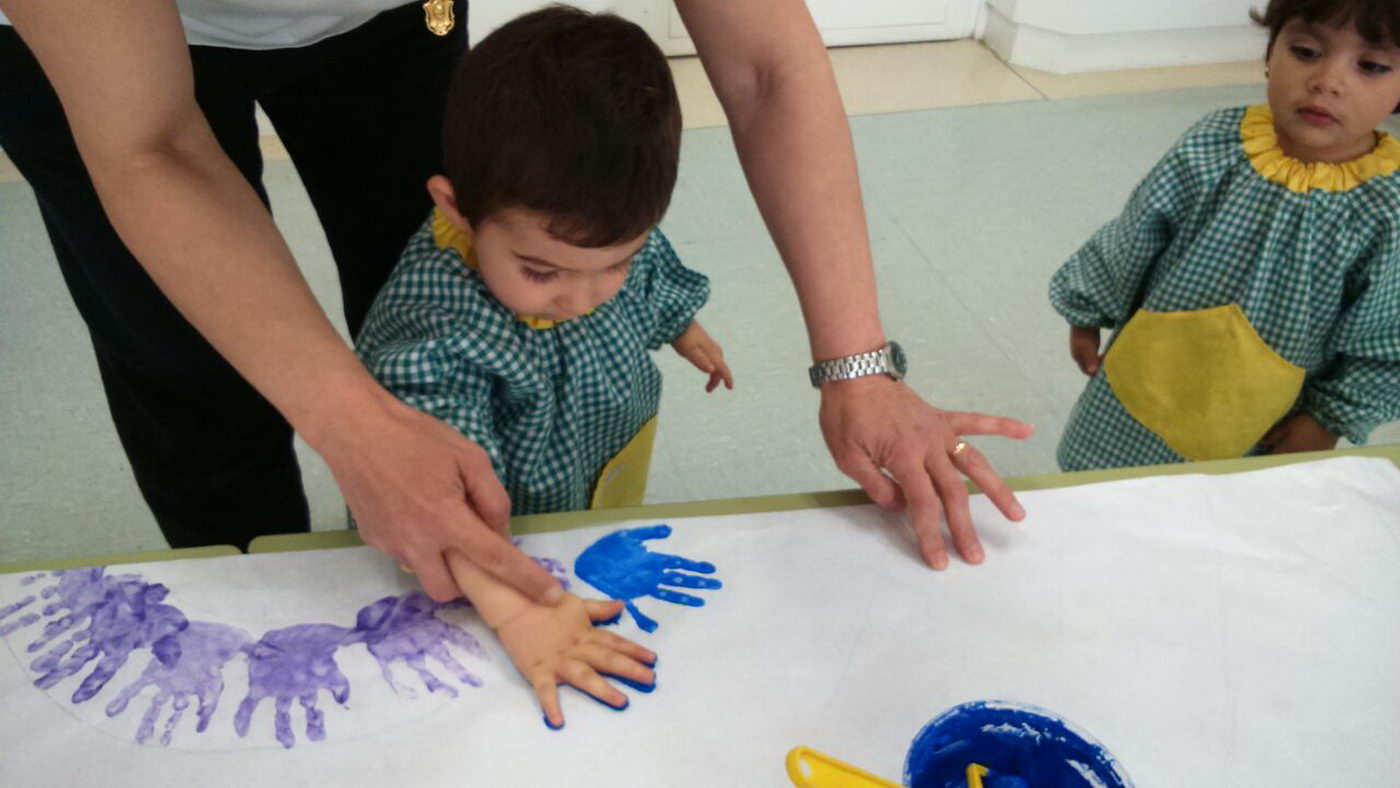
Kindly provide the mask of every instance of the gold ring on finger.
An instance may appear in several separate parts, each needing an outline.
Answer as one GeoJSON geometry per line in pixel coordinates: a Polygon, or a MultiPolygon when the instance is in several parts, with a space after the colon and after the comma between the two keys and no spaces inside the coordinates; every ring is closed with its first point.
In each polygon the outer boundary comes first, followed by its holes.
{"type": "Polygon", "coordinates": [[[956,457],[962,452],[970,446],[966,441],[960,440],[953,446],[949,456],[956,457]]]}

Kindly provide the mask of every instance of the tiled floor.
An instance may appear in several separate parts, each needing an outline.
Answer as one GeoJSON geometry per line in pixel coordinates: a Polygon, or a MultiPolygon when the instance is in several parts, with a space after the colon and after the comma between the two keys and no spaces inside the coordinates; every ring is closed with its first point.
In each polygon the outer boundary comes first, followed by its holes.
{"type": "MultiPolygon", "coordinates": [[[[1000,412],[1033,422],[1040,432],[1023,446],[990,439],[978,443],[1008,475],[1054,471],[1054,441],[1082,381],[1066,356],[1064,327],[1045,302],[1045,282],[1056,266],[1119,206],[1135,182],[1193,119],[1212,109],[1262,99],[1258,64],[1064,76],[1010,69],[975,42],[841,49],[832,53],[856,138],[887,332],[904,343],[913,361],[910,385],[944,407],[1000,412]]],[[[713,299],[701,318],[723,344],[736,374],[736,391],[704,395],[701,377],[668,351],[658,356],[667,380],[649,501],[671,501],[851,486],[832,466],[816,428],[817,397],[805,382],[806,346],[795,298],[746,188],[726,129],[712,94],[693,59],[674,62],[688,119],[680,179],[665,229],[686,261],[713,277],[713,299]]],[[[159,548],[161,540],[133,484],[110,424],[85,331],[63,288],[30,191],[0,158],[0,369],[0,561],[159,548]]],[[[277,218],[309,280],[332,315],[339,313],[334,272],[323,236],[290,164],[270,138],[266,181],[277,218]]],[[[301,447],[316,529],[343,527],[344,507],[324,463],[301,447]]],[[[1374,437],[1390,443],[1400,439],[1400,425],[1391,425],[1374,437]]]]}

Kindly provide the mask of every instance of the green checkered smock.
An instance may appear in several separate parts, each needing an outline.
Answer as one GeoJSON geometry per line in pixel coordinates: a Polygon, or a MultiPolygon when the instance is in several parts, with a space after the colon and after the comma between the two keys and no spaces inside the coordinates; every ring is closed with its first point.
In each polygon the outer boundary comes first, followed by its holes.
{"type": "MultiPolygon", "coordinates": [[[[1254,331],[1277,354],[1304,371],[1302,391],[1292,409],[1307,411],[1329,430],[1359,444],[1377,425],[1400,418],[1400,179],[1396,140],[1381,135],[1375,153],[1344,165],[1303,164],[1260,142],[1261,134],[1276,143],[1266,107],[1219,110],[1198,121],[1135,189],[1121,215],[1104,226],[1052,277],[1049,290],[1053,306],[1071,325],[1114,329],[1111,342],[1139,309],[1168,313],[1238,304],[1254,331]]],[[[1125,410],[1101,368],[1088,384],[1071,413],[1057,453],[1061,468],[1071,470],[1183,461],[1183,457],[1125,410]]]]}
{"type": "Polygon", "coordinates": [[[586,509],[600,470],[657,413],[661,387],[660,372],[648,353],[680,336],[709,297],[708,278],[683,266],[660,230],[654,230],[632,262],[622,291],[588,315],[536,329],[496,301],[458,248],[438,245],[431,218],[410,240],[397,267],[374,302],[356,350],[371,372],[402,401],[447,423],[486,450],[517,514],[586,509]]]}

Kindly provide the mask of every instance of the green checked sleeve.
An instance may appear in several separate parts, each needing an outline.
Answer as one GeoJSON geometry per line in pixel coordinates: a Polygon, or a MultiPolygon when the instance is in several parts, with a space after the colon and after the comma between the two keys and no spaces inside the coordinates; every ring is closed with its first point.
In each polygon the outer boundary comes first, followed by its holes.
{"type": "Polygon", "coordinates": [[[1138,305],[1144,285],[1156,260],[1170,245],[1174,235],[1175,217],[1190,197],[1191,182],[1181,149],[1190,138],[1190,133],[1181,143],[1160,161],[1132,193],[1122,213],[1097,231],[1051,278],[1049,293],[1052,305],[1071,325],[1085,327],[1116,327],[1124,324],[1138,305]]]}
{"type": "Polygon", "coordinates": [[[709,282],[706,276],[683,265],[666,238],[659,229],[653,231],[634,263],[633,277],[627,287],[643,306],[642,312],[649,330],[648,349],[655,350],[677,338],[690,324],[709,298],[709,282]]]}
{"type": "Polygon", "coordinates": [[[404,403],[450,425],[488,452],[498,476],[504,478],[500,439],[494,422],[491,395],[494,376],[487,367],[476,362],[474,349],[481,347],[481,328],[500,321],[474,292],[454,261],[425,247],[423,257],[405,260],[384,287],[371,310],[356,348],[361,360],[382,385],[404,403]]]}
{"type": "Polygon", "coordinates": [[[1400,419],[1400,247],[1391,244],[1385,260],[1378,260],[1365,270],[1361,283],[1362,291],[1345,311],[1335,332],[1331,350],[1335,353],[1334,361],[1304,388],[1302,407],[1330,431],[1356,444],[1364,444],[1370,432],[1383,423],[1400,419]]]}

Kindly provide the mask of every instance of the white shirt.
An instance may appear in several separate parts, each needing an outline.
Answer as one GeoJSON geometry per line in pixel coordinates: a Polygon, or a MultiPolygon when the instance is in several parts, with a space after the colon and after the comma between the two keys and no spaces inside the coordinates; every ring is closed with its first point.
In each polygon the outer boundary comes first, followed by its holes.
{"type": "MultiPolygon", "coordinates": [[[[272,49],[304,46],[358,27],[380,12],[407,4],[410,0],[175,0],[180,12],[189,44],[218,46],[242,49],[272,49]]],[[[0,13],[0,24],[9,24],[8,20],[0,13]]]]}

